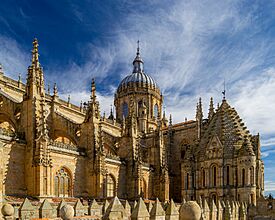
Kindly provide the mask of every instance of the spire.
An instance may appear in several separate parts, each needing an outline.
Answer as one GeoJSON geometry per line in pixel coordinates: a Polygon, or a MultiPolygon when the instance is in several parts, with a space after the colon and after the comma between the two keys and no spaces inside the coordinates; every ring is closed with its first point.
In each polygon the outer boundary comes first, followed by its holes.
{"type": "Polygon", "coordinates": [[[140,55],[140,44],[139,46],[140,41],[138,39],[137,44],[137,51],[136,56],[133,62],[133,67],[134,65],[133,72],[134,73],[138,73],[143,72],[143,63],[142,59],[140,55]]]}
{"type": "Polygon", "coordinates": [[[202,107],[201,98],[200,96],[199,101],[198,105],[197,103],[196,119],[198,122],[200,120],[201,121],[203,117],[202,107]]]}
{"type": "Polygon", "coordinates": [[[213,99],[211,96],[210,100],[209,111],[208,116],[208,118],[210,121],[213,116],[214,114],[214,107],[213,103],[213,99]]]}
{"type": "Polygon", "coordinates": [[[110,117],[109,115],[108,119],[113,120],[114,119],[113,112],[113,106],[111,104],[110,113],[110,117]]]}
{"type": "Polygon", "coordinates": [[[33,43],[32,58],[32,66],[35,68],[39,68],[40,66],[39,60],[38,47],[39,46],[37,38],[34,38],[33,43]]]}
{"type": "Polygon", "coordinates": [[[172,115],[170,113],[169,122],[169,126],[172,126],[172,115]]]}
{"type": "Polygon", "coordinates": [[[96,90],[95,81],[93,77],[91,85],[91,101],[94,102],[96,101],[96,90]]]}

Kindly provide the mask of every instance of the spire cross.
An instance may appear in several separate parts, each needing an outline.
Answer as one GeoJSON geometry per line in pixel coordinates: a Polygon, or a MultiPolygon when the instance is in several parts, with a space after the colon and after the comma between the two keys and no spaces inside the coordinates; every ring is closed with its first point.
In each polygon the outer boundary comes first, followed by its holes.
{"type": "Polygon", "coordinates": [[[140,41],[138,39],[137,44],[137,54],[139,54],[140,46],[140,41]]]}

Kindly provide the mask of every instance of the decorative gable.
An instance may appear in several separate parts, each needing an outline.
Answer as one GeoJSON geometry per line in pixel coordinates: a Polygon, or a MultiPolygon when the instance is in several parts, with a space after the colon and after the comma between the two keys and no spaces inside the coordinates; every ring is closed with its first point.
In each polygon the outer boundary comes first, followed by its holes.
{"type": "Polygon", "coordinates": [[[206,156],[210,159],[215,158],[222,157],[223,151],[223,147],[217,135],[214,135],[210,140],[207,146],[206,152],[206,156]]]}

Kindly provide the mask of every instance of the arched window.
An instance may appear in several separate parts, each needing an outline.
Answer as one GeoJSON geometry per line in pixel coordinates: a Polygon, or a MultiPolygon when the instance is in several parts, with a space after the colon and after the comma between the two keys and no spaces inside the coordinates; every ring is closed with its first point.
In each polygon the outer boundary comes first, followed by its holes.
{"type": "Polygon", "coordinates": [[[106,196],[109,197],[114,197],[115,195],[115,180],[113,176],[109,174],[108,176],[107,174],[106,185],[106,196]]]}
{"type": "Polygon", "coordinates": [[[250,184],[253,185],[254,185],[254,169],[253,165],[250,169],[250,184]]]}
{"type": "Polygon", "coordinates": [[[158,116],[159,111],[158,110],[158,105],[156,103],[154,106],[154,117],[157,118],[158,116]]]}
{"type": "Polygon", "coordinates": [[[71,178],[69,173],[66,168],[61,168],[61,169],[57,171],[56,175],[54,178],[54,193],[56,197],[71,197],[72,195],[72,183],[71,178]]]}
{"type": "Polygon", "coordinates": [[[242,186],[246,185],[245,184],[245,169],[243,167],[242,172],[242,186]]]}
{"type": "Polygon", "coordinates": [[[236,185],[237,187],[238,185],[238,169],[236,167],[235,171],[236,185]]]}
{"type": "Polygon", "coordinates": [[[226,168],[226,185],[230,185],[230,167],[229,164],[226,168]]]}
{"type": "Polygon", "coordinates": [[[206,185],[206,176],[205,169],[203,169],[202,172],[202,186],[205,187],[206,185]]]}
{"type": "Polygon", "coordinates": [[[189,189],[189,173],[187,173],[186,178],[186,189],[189,189]]]}
{"type": "Polygon", "coordinates": [[[128,116],[128,104],[127,103],[123,103],[122,109],[123,113],[123,116],[126,117],[128,116]]]}
{"type": "Polygon", "coordinates": [[[217,185],[217,168],[218,167],[214,166],[212,168],[212,184],[213,182],[212,186],[216,187],[217,185]]]}

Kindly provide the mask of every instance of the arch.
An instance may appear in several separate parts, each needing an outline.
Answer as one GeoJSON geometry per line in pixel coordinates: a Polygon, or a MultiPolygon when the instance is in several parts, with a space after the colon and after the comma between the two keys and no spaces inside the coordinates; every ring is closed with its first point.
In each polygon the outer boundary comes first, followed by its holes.
{"type": "Polygon", "coordinates": [[[216,187],[217,185],[217,175],[218,169],[216,164],[212,165],[211,166],[211,183],[212,187],[216,187]]]}
{"type": "Polygon", "coordinates": [[[54,141],[59,142],[65,144],[73,145],[77,145],[75,140],[70,136],[64,132],[60,130],[55,130],[54,133],[54,141]]]}
{"type": "Polygon", "coordinates": [[[122,113],[125,118],[127,117],[129,112],[128,113],[129,109],[128,111],[128,105],[125,101],[122,106],[122,113]]]}
{"type": "Polygon", "coordinates": [[[158,105],[159,104],[155,104],[154,107],[154,117],[157,118],[159,114],[158,105]]]}
{"type": "Polygon", "coordinates": [[[230,185],[230,167],[228,164],[226,167],[226,184],[227,186],[230,185]]]}
{"type": "Polygon", "coordinates": [[[112,174],[108,174],[106,178],[106,197],[114,197],[116,194],[116,183],[115,178],[112,174]]]}
{"type": "Polygon", "coordinates": [[[70,170],[65,167],[61,167],[56,173],[54,179],[54,195],[57,197],[72,197],[72,176],[70,170]]]}

